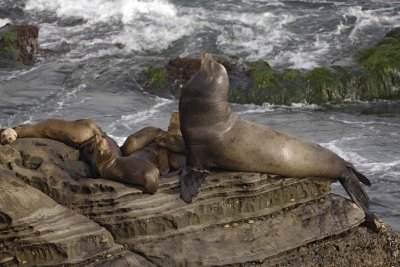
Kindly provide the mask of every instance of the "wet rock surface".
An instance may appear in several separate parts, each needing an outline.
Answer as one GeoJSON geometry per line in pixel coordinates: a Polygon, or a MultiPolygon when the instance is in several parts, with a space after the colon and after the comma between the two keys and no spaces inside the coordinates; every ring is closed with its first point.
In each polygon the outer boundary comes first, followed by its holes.
{"type": "Polygon", "coordinates": [[[330,180],[310,178],[298,179],[288,178],[284,179],[266,174],[227,172],[213,172],[200,189],[198,197],[188,206],[179,197],[179,180],[177,176],[161,180],[159,191],[154,195],[142,194],[140,188],[104,179],[93,179],[91,168],[81,160],[79,151],[53,140],[30,138],[21,138],[11,145],[0,145],[0,167],[7,170],[1,171],[0,226],[0,263],[6,266],[23,266],[24,261],[39,266],[69,265],[74,266],[174,266],[237,266],[241,265],[286,266],[394,266],[399,263],[399,237],[386,226],[375,232],[363,227],[364,213],[347,199],[330,194],[330,180]]]}

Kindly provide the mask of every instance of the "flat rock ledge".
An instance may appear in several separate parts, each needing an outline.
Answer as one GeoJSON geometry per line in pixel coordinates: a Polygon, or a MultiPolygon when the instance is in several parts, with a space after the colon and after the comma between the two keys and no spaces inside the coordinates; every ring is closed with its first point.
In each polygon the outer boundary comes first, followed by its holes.
{"type": "Polygon", "coordinates": [[[80,159],[79,151],[53,140],[29,138],[21,138],[11,145],[0,145],[0,266],[254,266],[400,266],[400,237],[383,223],[374,231],[365,226],[363,212],[347,199],[330,193],[331,180],[314,178],[292,179],[256,173],[216,172],[209,175],[192,204],[185,204],[179,197],[179,177],[162,179],[159,191],[154,195],[142,194],[138,188],[104,179],[94,179],[91,168],[80,159]]]}

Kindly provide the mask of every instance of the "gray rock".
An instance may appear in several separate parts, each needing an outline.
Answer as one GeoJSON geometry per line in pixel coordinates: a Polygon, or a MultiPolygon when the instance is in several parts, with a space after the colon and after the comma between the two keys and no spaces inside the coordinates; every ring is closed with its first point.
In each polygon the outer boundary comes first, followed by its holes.
{"type": "Polygon", "coordinates": [[[76,213],[58,204],[53,200],[38,190],[18,180],[12,172],[0,169],[0,247],[0,266],[53,266],[57,265],[94,266],[105,264],[109,266],[142,266],[140,262],[147,262],[139,256],[125,250],[121,245],[115,244],[112,236],[106,229],[84,216],[76,213]]]}
{"type": "MultiPolygon", "coordinates": [[[[200,189],[198,197],[188,206],[179,197],[179,177],[173,177],[161,180],[159,191],[154,195],[142,194],[139,188],[105,179],[92,179],[90,167],[79,158],[79,151],[53,140],[29,138],[20,138],[13,145],[0,146],[0,165],[11,168],[19,180],[40,190],[65,207],[52,208],[57,216],[43,217],[49,221],[28,221],[24,224],[38,227],[55,222],[53,235],[62,234],[63,228],[53,219],[77,213],[84,215],[87,223],[67,220],[62,224],[74,234],[91,221],[96,232],[84,231],[94,237],[72,242],[73,238],[63,240],[63,246],[68,247],[80,242],[86,245],[67,251],[84,262],[83,254],[91,261],[85,261],[100,266],[108,266],[106,261],[94,261],[100,238],[107,236],[106,249],[116,249],[118,253],[113,252],[111,259],[121,266],[140,266],[154,264],[160,266],[245,266],[249,265],[280,266],[331,266],[337,256],[338,266],[354,266],[366,264],[370,266],[390,266],[398,263],[400,245],[399,236],[384,225],[374,233],[363,226],[364,213],[350,201],[344,198],[330,194],[330,179],[305,178],[301,179],[285,178],[256,173],[220,172],[211,173],[200,189]],[[125,250],[115,244],[124,245],[125,250]]],[[[25,237],[25,230],[15,234],[15,240],[6,243],[13,248],[6,251],[17,251],[26,247],[26,251],[35,251],[35,239],[27,239],[23,246],[18,240],[25,237]]],[[[11,218],[19,207],[5,205],[0,210],[11,218]]],[[[25,191],[24,195],[35,198],[34,188],[25,191]]],[[[36,214],[34,207],[28,207],[24,214],[36,214]]],[[[15,259],[16,255],[4,254],[7,259],[15,259]]],[[[62,256],[52,263],[63,264],[62,256]]],[[[8,219],[1,219],[5,225],[8,219]]],[[[40,233],[34,238],[42,238],[40,233]]],[[[39,266],[48,264],[42,261],[39,266]]]]}

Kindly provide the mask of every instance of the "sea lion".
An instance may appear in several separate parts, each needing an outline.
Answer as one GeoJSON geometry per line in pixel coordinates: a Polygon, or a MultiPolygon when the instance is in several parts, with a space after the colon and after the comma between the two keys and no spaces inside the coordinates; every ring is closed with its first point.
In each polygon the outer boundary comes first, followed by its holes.
{"type": "Polygon", "coordinates": [[[94,152],[96,163],[96,170],[102,178],[113,180],[143,187],[143,192],[153,194],[156,192],[159,186],[159,178],[160,174],[158,169],[151,163],[140,158],[130,157],[116,157],[110,148],[106,138],[99,135],[95,135],[94,140],[94,152]]]}
{"type": "Polygon", "coordinates": [[[127,138],[121,147],[121,151],[123,156],[127,156],[151,143],[156,139],[160,137],[166,133],[165,131],[159,128],[153,127],[145,127],[131,135],[127,137],[127,138]]]}
{"type": "MultiPolygon", "coordinates": [[[[90,165],[95,173],[95,177],[99,177],[100,176],[96,169],[96,155],[95,151],[96,147],[95,136],[92,137],[92,138],[81,144],[79,148],[80,154],[80,158],[90,165]]],[[[122,155],[120,148],[117,142],[106,134],[105,133],[103,137],[104,137],[108,143],[112,156],[116,158],[121,157],[122,155]]]]}
{"type": "Polygon", "coordinates": [[[46,119],[34,125],[21,125],[14,128],[19,138],[29,137],[34,138],[46,138],[55,140],[76,148],[96,135],[106,135],[100,128],[93,120],[87,119],[82,119],[71,121],[64,120],[60,119],[46,119]]]}
{"type": "Polygon", "coordinates": [[[187,163],[181,177],[181,198],[189,204],[197,194],[198,188],[206,177],[209,169],[215,167],[235,171],[257,172],[274,174],[287,177],[322,177],[338,179],[354,202],[367,213],[369,199],[360,182],[370,186],[370,181],[350,164],[333,152],[317,144],[268,127],[250,122],[241,118],[231,110],[228,102],[229,82],[228,76],[225,68],[214,60],[210,54],[203,54],[200,69],[182,89],[179,102],[180,125],[187,152],[187,163]]]}
{"type": "Polygon", "coordinates": [[[14,143],[17,138],[17,133],[14,129],[10,128],[6,128],[4,129],[0,129],[0,143],[4,145],[6,144],[10,144],[14,143]]]}
{"type": "Polygon", "coordinates": [[[185,156],[180,153],[185,153],[185,148],[179,125],[179,116],[178,112],[173,112],[170,121],[167,131],[154,127],[146,127],[136,132],[128,137],[122,146],[121,149],[123,156],[130,156],[145,159],[152,163],[160,170],[161,176],[168,176],[179,173],[183,168],[185,156]],[[170,173],[170,171],[175,171],[179,171],[170,173]]]}
{"type": "Polygon", "coordinates": [[[186,150],[184,142],[180,128],[179,117],[179,112],[173,112],[169,123],[168,130],[166,133],[162,134],[158,137],[155,140],[157,144],[168,149],[170,152],[185,154],[186,150]]]}
{"type": "Polygon", "coordinates": [[[140,158],[146,160],[150,162],[159,169],[161,177],[167,175],[170,171],[169,156],[168,151],[167,149],[160,146],[157,143],[153,142],[136,151],[129,155],[129,157],[140,158]]]}

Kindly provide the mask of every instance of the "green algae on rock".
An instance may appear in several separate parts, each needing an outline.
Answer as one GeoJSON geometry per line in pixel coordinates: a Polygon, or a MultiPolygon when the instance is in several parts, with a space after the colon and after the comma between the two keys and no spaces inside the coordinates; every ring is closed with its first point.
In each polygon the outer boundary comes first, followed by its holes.
{"type": "MultiPolygon", "coordinates": [[[[267,102],[271,104],[286,105],[305,102],[309,104],[316,104],[337,103],[346,99],[355,100],[400,99],[400,28],[396,28],[386,34],[384,38],[373,47],[362,50],[356,56],[357,62],[356,66],[340,66],[334,65],[315,68],[311,70],[285,69],[272,68],[268,62],[261,60],[250,62],[244,62],[242,66],[230,63],[225,60],[219,62],[223,64],[227,70],[230,82],[229,102],[244,104],[250,103],[261,104],[267,102]]],[[[151,67],[140,74],[139,81],[146,91],[165,97],[179,97],[180,90],[184,85],[200,67],[200,60],[191,58],[177,58],[169,61],[165,67],[151,67]]]]}
{"type": "Polygon", "coordinates": [[[19,65],[29,65],[33,63],[35,56],[38,52],[39,48],[37,39],[39,30],[36,26],[28,25],[6,25],[0,29],[0,67],[15,67],[19,65]]]}
{"type": "Polygon", "coordinates": [[[400,98],[400,28],[396,28],[386,34],[384,39],[375,46],[374,47],[365,49],[359,52],[356,57],[362,68],[365,71],[363,79],[364,88],[361,88],[360,97],[361,100],[381,99],[381,98],[388,99],[400,98]]]}

